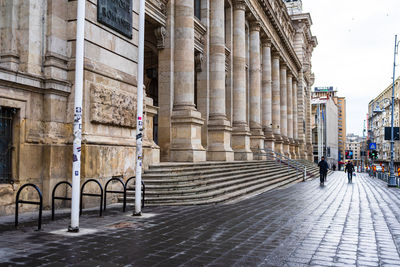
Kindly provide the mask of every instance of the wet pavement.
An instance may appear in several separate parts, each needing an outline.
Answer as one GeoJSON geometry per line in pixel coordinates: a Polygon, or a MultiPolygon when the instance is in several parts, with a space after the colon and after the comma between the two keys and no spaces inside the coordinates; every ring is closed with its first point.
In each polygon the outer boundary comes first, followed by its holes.
{"type": "Polygon", "coordinates": [[[94,211],[81,217],[81,229],[90,229],[96,232],[80,236],[68,236],[51,233],[56,230],[64,231],[70,219],[66,216],[53,222],[45,220],[42,231],[35,231],[35,224],[28,224],[18,230],[7,230],[5,225],[0,225],[0,266],[26,265],[31,266],[203,266],[400,266],[400,189],[388,188],[384,182],[358,173],[351,184],[347,183],[346,173],[337,172],[329,176],[324,188],[319,185],[319,179],[268,192],[234,204],[185,207],[164,207],[144,208],[144,214],[142,218],[132,216],[117,209],[108,210],[101,219],[94,211]]]}

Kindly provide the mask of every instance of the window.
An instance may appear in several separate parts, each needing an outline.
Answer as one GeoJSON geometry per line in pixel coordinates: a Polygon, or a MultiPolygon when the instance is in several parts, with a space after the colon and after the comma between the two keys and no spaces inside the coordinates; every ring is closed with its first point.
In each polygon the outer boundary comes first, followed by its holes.
{"type": "Polygon", "coordinates": [[[201,0],[194,0],[194,16],[198,18],[199,19],[201,19],[201,0]]]}
{"type": "Polygon", "coordinates": [[[12,177],[11,166],[12,160],[11,160],[13,144],[13,131],[12,133],[13,125],[13,119],[16,112],[16,108],[0,107],[0,183],[7,183],[11,181],[12,177]]]}

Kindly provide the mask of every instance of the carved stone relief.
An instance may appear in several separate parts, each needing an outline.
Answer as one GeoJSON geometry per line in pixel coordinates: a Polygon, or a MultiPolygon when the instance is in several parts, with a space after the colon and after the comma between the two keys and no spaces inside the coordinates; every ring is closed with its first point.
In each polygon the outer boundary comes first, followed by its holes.
{"type": "Polygon", "coordinates": [[[119,90],[108,88],[98,85],[91,84],[91,99],[90,110],[91,122],[95,123],[127,127],[132,128],[136,127],[136,119],[135,121],[136,113],[136,96],[135,94],[119,90]]]}

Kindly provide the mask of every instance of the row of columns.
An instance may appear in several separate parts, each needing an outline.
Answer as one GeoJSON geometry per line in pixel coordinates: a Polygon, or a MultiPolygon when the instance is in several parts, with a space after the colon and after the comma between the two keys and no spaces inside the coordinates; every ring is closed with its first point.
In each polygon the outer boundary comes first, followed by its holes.
{"type": "Polygon", "coordinates": [[[278,51],[271,47],[271,42],[265,38],[261,41],[260,24],[256,21],[250,22],[250,62],[249,66],[250,78],[249,106],[250,118],[248,125],[246,113],[247,100],[246,89],[246,19],[245,15],[246,7],[245,2],[238,0],[234,2],[233,21],[233,123],[232,128],[226,115],[225,96],[225,29],[224,24],[225,0],[210,0],[210,37],[209,50],[210,74],[209,79],[210,85],[209,100],[208,145],[207,153],[201,145],[201,128],[203,121],[199,113],[195,108],[193,96],[194,90],[193,80],[194,59],[193,0],[175,0],[175,62],[174,103],[171,121],[172,127],[171,160],[179,161],[225,160],[223,161],[261,159],[265,158],[265,147],[294,158],[299,157],[299,147],[297,131],[297,82],[282,60],[278,51]],[[260,58],[262,52],[262,65],[260,58]]]}

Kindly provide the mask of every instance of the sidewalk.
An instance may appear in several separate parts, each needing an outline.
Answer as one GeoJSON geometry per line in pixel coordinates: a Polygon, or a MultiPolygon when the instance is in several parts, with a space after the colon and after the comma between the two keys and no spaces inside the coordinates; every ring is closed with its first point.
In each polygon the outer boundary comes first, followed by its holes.
{"type": "Polygon", "coordinates": [[[181,207],[158,207],[144,208],[144,217],[131,217],[132,210],[123,214],[119,207],[108,210],[101,219],[95,210],[84,214],[81,218],[80,225],[82,232],[90,232],[83,235],[66,234],[65,230],[69,223],[69,216],[65,215],[54,222],[45,219],[42,227],[44,231],[35,231],[37,225],[31,224],[14,231],[10,224],[2,223],[0,235],[0,266],[15,266],[20,264],[30,266],[243,266],[400,266],[400,190],[386,187],[385,183],[377,179],[358,174],[353,180],[353,184],[348,184],[346,174],[342,172],[335,172],[328,180],[324,187],[319,186],[319,179],[297,184],[283,189],[271,191],[234,204],[181,207]]]}

